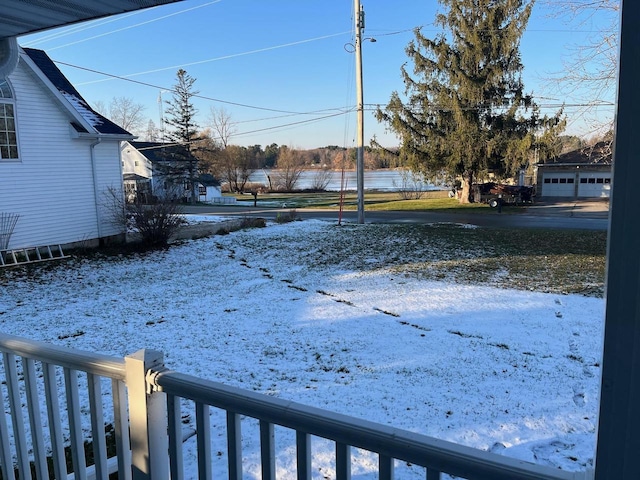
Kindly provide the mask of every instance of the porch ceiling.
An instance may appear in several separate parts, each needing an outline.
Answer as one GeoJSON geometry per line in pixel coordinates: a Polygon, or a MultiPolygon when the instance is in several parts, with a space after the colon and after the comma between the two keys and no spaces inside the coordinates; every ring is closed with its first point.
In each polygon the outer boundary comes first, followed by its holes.
{"type": "Polygon", "coordinates": [[[180,0],[46,0],[3,0],[0,4],[0,40],[9,37],[16,37],[27,34],[84,21],[175,2],[180,0]]]}

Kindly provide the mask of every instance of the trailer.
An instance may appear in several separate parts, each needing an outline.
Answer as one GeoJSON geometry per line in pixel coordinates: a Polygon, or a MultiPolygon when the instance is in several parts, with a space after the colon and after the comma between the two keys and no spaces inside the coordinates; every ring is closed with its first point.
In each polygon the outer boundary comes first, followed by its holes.
{"type": "Polygon", "coordinates": [[[533,186],[508,185],[490,182],[481,184],[474,184],[472,187],[472,200],[476,202],[489,204],[490,207],[495,208],[501,205],[509,204],[513,205],[528,204],[533,203],[535,191],[533,186]]]}

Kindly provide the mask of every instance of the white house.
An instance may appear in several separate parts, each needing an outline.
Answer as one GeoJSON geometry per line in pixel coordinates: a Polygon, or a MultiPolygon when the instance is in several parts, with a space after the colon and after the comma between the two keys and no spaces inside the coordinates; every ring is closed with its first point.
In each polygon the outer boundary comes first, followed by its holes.
{"type": "Polygon", "coordinates": [[[110,188],[118,195],[122,195],[122,176],[120,152],[120,142],[132,139],[132,135],[93,110],[43,51],[19,47],[14,43],[15,65],[0,72],[0,213],[19,216],[7,248],[21,248],[45,245],[96,244],[124,237],[122,228],[112,222],[105,194],[110,188]]]}
{"type": "MultiPolygon", "coordinates": [[[[143,198],[149,193],[156,197],[174,197],[188,202],[191,194],[189,166],[189,162],[184,160],[190,155],[185,148],[179,145],[156,142],[139,142],[129,141],[123,143],[121,148],[123,176],[128,199],[143,198]]],[[[202,174],[197,177],[198,201],[205,203],[235,203],[235,197],[223,197],[220,183],[211,174],[202,174]]]]}

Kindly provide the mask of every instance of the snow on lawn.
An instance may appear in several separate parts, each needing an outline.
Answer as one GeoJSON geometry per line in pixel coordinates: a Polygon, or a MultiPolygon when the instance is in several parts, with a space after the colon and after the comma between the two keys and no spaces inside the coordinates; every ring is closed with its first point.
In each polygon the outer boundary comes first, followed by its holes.
{"type": "MultiPolygon", "coordinates": [[[[189,241],[164,251],[141,255],[72,260],[55,268],[44,268],[28,277],[14,273],[0,293],[0,330],[7,333],[121,357],[144,347],[164,351],[167,366],[178,371],[455,442],[569,470],[583,470],[592,464],[597,419],[603,312],[603,299],[490,288],[424,280],[384,268],[381,258],[352,259],[354,264],[372,264],[370,268],[349,268],[349,258],[336,264],[318,262],[323,239],[337,235],[337,226],[321,221],[304,221],[189,241]]],[[[293,436],[283,433],[285,447],[278,449],[278,478],[295,478],[293,436]]],[[[332,476],[331,445],[317,439],[314,471],[319,477],[332,476]]],[[[247,474],[259,478],[259,444],[243,434],[247,474]]],[[[358,454],[353,474],[375,479],[376,457],[358,454]]],[[[194,477],[195,441],[188,440],[186,460],[194,477]]],[[[396,474],[399,479],[424,477],[403,464],[396,474]]],[[[225,451],[223,431],[212,435],[215,451],[225,451]]],[[[214,472],[227,470],[223,453],[214,459],[214,472]]]]}

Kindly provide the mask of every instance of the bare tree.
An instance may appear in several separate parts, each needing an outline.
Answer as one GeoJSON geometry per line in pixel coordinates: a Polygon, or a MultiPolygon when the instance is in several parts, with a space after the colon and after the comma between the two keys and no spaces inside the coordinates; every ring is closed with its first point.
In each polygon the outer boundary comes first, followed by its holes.
{"type": "Polygon", "coordinates": [[[587,43],[574,45],[571,50],[571,54],[565,59],[563,71],[554,77],[562,93],[576,95],[579,102],[584,104],[579,113],[591,128],[591,133],[602,134],[610,130],[613,117],[613,109],[607,109],[614,99],[617,70],[619,16],[620,0],[543,0],[542,5],[548,8],[551,16],[562,19],[574,28],[596,29],[587,43]]]}
{"type": "Polygon", "coordinates": [[[104,101],[100,100],[96,100],[98,101],[93,102],[93,109],[97,112],[104,116],[107,116],[108,114],[107,108],[104,101]]]}
{"type": "Polygon", "coordinates": [[[276,166],[277,170],[274,176],[276,188],[281,190],[288,191],[294,190],[301,174],[304,170],[304,164],[300,152],[290,147],[285,146],[281,146],[280,149],[276,166]]]}
{"type": "Polygon", "coordinates": [[[141,129],[144,122],[143,112],[145,108],[143,104],[137,103],[131,98],[127,97],[114,97],[109,104],[109,118],[124,129],[128,131],[137,131],[141,129]]]}
{"type": "Polygon", "coordinates": [[[319,167],[314,173],[311,180],[311,189],[315,191],[325,191],[333,176],[333,171],[326,167],[319,167]]]}
{"type": "Polygon", "coordinates": [[[210,109],[210,114],[208,120],[209,125],[211,129],[217,137],[216,139],[222,144],[223,148],[227,148],[228,145],[231,138],[237,131],[235,123],[233,123],[231,115],[223,108],[216,109],[213,105],[210,109]]]}
{"type": "Polygon", "coordinates": [[[220,179],[227,182],[231,191],[238,192],[243,192],[251,174],[255,171],[256,167],[255,158],[247,148],[234,145],[230,145],[220,152],[218,158],[218,166],[217,170],[220,176],[220,179]]]}

